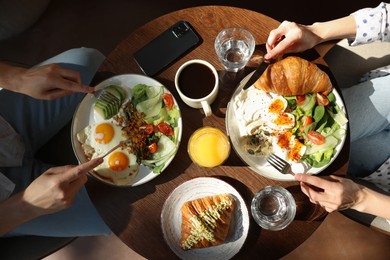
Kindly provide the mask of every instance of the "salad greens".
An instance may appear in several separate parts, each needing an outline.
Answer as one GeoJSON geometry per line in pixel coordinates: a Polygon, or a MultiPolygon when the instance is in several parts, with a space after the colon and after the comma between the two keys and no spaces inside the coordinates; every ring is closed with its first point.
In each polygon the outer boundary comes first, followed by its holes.
{"type": "Polygon", "coordinates": [[[132,96],[131,101],[139,113],[143,114],[143,118],[147,126],[152,126],[149,134],[146,141],[149,148],[149,158],[142,158],[142,164],[151,168],[154,173],[160,173],[169,159],[176,153],[179,143],[178,137],[179,135],[178,120],[180,117],[180,112],[175,104],[174,105],[172,95],[164,92],[164,86],[150,86],[143,84],[138,84],[131,89],[132,96]]]}
{"type": "Polygon", "coordinates": [[[319,94],[307,94],[303,96],[298,96],[284,97],[288,102],[288,106],[296,120],[296,124],[292,131],[293,134],[307,147],[304,155],[301,160],[308,163],[313,167],[321,167],[329,163],[335,153],[335,149],[347,132],[343,127],[348,121],[345,114],[336,102],[335,94],[332,91],[328,96],[324,97],[318,96],[319,94]],[[317,141],[320,137],[321,141],[317,141]]]}

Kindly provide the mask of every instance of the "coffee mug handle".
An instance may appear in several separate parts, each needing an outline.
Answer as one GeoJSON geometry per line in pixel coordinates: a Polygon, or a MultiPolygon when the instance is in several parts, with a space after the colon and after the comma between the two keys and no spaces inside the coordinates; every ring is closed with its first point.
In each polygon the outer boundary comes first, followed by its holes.
{"type": "Polygon", "coordinates": [[[210,105],[207,101],[201,101],[201,104],[203,109],[206,116],[210,116],[212,115],[212,111],[210,105]]]}

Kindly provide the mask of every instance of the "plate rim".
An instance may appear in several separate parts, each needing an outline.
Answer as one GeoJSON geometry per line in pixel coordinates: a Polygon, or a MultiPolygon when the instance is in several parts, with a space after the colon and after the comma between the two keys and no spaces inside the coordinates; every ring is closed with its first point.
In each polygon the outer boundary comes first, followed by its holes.
{"type": "MultiPolygon", "coordinates": [[[[172,94],[175,103],[179,112],[178,127],[179,131],[178,135],[177,148],[175,152],[172,156],[167,162],[163,169],[159,174],[153,173],[152,169],[144,178],[137,181],[133,180],[129,183],[125,184],[117,184],[107,181],[99,176],[90,171],[89,173],[92,177],[108,185],[116,187],[135,187],[146,183],[152,180],[162,173],[170,164],[175,157],[179,149],[181,143],[182,135],[182,121],[181,110],[177,101],[171,91],[163,84],[157,80],[151,77],[145,75],[133,73],[126,73],[112,76],[99,82],[95,87],[96,89],[100,89],[106,86],[110,85],[110,82],[116,79],[138,78],[142,79],[141,85],[145,81],[153,82],[157,86],[161,86],[164,88],[164,92],[172,94]]],[[[75,146],[81,146],[76,137],[75,125],[78,124],[77,121],[76,116],[80,109],[88,99],[92,100],[94,99],[94,95],[90,93],[86,94],[78,105],[73,115],[71,123],[71,141],[72,149],[77,160],[79,164],[85,162],[86,162],[85,155],[81,155],[77,152],[79,148],[75,146]]],[[[148,167],[140,164],[140,168],[141,167],[149,168],[148,167]]],[[[129,89],[135,86],[125,86],[129,89]]]]}
{"type": "MultiPolygon", "coordinates": [[[[246,240],[249,231],[250,219],[249,212],[245,201],[239,192],[230,184],[216,177],[195,177],[186,181],[185,181],[175,188],[168,196],[163,205],[160,217],[161,227],[164,239],[169,248],[179,257],[183,259],[190,258],[195,251],[197,253],[197,259],[224,259],[231,258],[240,251],[246,240]],[[208,194],[215,195],[225,193],[230,193],[234,195],[239,205],[240,212],[235,213],[242,216],[242,227],[243,232],[240,238],[230,243],[238,243],[239,246],[232,251],[230,255],[226,255],[220,256],[219,251],[215,251],[219,255],[198,255],[202,252],[212,251],[219,247],[223,247],[231,244],[223,244],[207,248],[193,249],[185,251],[169,243],[168,235],[164,223],[166,222],[164,218],[168,213],[168,204],[174,199],[173,196],[181,189],[187,188],[187,186],[195,185],[199,183],[205,186],[210,185],[210,181],[214,184],[219,184],[218,187],[227,187],[228,189],[218,191],[214,190],[208,190],[208,194]]],[[[181,205],[177,206],[178,212],[175,212],[180,220],[180,223],[176,223],[181,227],[181,205]]],[[[209,195],[203,195],[201,196],[192,196],[189,198],[182,198],[183,203],[190,200],[209,195]]],[[[171,222],[175,221],[170,219],[171,222]]]]}
{"type": "MultiPolygon", "coordinates": [[[[237,94],[241,92],[245,84],[254,73],[254,70],[241,80],[228,103],[227,108],[225,122],[226,131],[229,138],[231,142],[232,146],[236,153],[243,162],[253,171],[263,176],[274,180],[281,181],[295,181],[294,176],[290,174],[283,174],[279,172],[271,166],[267,164],[264,166],[258,166],[256,167],[249,164],[243,157],[240,152],[234,144],[230,134],[229,127],[229,116],[233,109],[232,101],[237,94]]],[[[310,169],[307,174],[316,175],[320,173],[332,164],[339,155],[345,144],[347,133],[338,145],[339,149],[336,150],[336,153],[329,164],[319,168],[314,168],[319,170],[315,172],[310,172],[310,169]]],[[[337,89],[334,86],[332,90],[336,97],[336,102],[344,113],[347,115],[346,108],[342,97],[337,89]]],[[[345,125],[345,130],[348,131],[348,124],[345,125]]]]}

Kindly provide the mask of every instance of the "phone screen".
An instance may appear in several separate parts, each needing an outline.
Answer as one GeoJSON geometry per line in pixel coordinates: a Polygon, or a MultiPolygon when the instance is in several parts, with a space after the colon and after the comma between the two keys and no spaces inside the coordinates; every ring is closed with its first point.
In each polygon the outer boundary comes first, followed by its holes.
{"type": "Polygon", "coordinates": [[[153,76],[165,68],[174,61],[195,47],[200,43],[200,37],[188,22],[184,21],[180,21],[169,28],[139,50],[134,54],[134,58],[137,63],[145,74],[149,76],[153,76]]]}

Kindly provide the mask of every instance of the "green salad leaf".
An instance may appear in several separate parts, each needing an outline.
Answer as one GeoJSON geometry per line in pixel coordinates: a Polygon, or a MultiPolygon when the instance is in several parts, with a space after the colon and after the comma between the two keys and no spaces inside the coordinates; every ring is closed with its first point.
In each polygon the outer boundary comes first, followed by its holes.
{"type": "Polygon", "coordinates": [[[342,126],[347,125],[348,120],[345,114],[336,102],[336,97],[332,91],[327,97],[329,103],[325,106],[316,103],[316,94],[306,94],[304,101],[299,104],[298,103],[295,96],[285,97],[288,102],[289,107],[296,120],[296,124],[292,130],[292,132],[306,147],[306,151],[302,159],[313,167],[321,167],[329,163],[336,151],[337,146],[345,136],[346,132],[342,126]],[[307,135],[309,131],[316,131],[326,138],[324,144],[317,145],[310,141],[307,135]],[[303,126],[303,120],[304,116],[308,116],[313,119],[310,125],[303,126]]]}
{"type": "Polygon", "coordinates": [[[169,111],[165,106],[163,101],[164,87],[162,86],[150,86],[143,84],[138,84],[131,89],[132,97],[131,101],[135,106],[137,111],[144,115],[144,121],[148,124],[152,124],[156,130],[159,123],[166,123],[173,129],[174,135],[167,136],[159,131],[155,131],[148,139],[152,142],[156,142],[157,146],[157,150],[151,156],[151,158],[142,160],[142,164],[152,169],[154,173],[159,174],[165,166],[167,162],[176,152],[178,148],[178,136],[179,134],[178,121],[180,117],[180,112],[177,106],[175,104],[169,111]]]}

